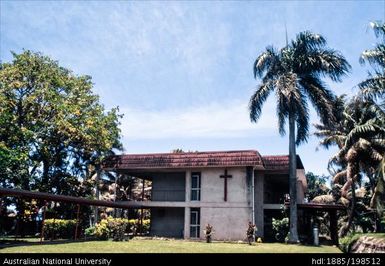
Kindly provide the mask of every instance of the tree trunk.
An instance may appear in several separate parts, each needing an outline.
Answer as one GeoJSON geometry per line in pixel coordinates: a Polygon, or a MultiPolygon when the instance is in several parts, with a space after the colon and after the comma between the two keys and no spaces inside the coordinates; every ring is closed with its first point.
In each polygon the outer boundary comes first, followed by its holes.
{"type": "Polygon", "coordinates": [[[289,115],[289,182],[290,204],[290,220],[289,243],[297,243],[299,242],[297,226],[298,215],[297,210],[297,191],[296,160],[295,134],[295,118],[292,112],[289,115]]]}
{"type": "MultiPolygon", "coordinates": [[[[101,171],[99,165],[96,165],[96,177],[95,181],[96,185],[95,189],[96,195],[96,199],[99,200],[100,198],[100,192],[99,188],[100,180],[101,171]]],[[[94,209],[94,224],[98,223],[99,217],[99,211],[98,206],[95,206],[94,209]]]]}
{"type": "Polygon", "coordinates": [[[352,199],[351,204],[352,202],[351,210],[349,215],[348,222],[341,230],[341,232],[340,236],[343,237],[348,233],[353,222],[354,215],[356,202],[355,189],[355,183],[353,179],[352,180],[351,190],[352,192],[352,199]]]}
{"type": "Polygon", "coordinates": [[[47,156],[44,155],[44,157],[42,161],[43,165],[42,181],[41,183],[42,183],[40,192],[41,191],[45,192],[49,192],[49,167],[50,169],[49,160],[48,161],[47,156]]]}

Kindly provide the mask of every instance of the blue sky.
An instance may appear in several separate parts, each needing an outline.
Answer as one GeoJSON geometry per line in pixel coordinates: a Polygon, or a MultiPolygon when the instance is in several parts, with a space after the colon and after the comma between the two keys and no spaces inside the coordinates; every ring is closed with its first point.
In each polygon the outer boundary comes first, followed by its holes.
{"type": "MultiPolygon", "coordinates": [[[[372,20],[385,20],[385,1],[236,1],[232,2],[204,1],[131,2],[127,1],[1,1],[0,58],[2,62],[11,61],[11,51],[21,52],[23,48],[42,52],[79,74],[92,75],[95,93],[99,94],[107,109],[118,105],[124,116],[121,124],[125,153],[167,152],[176,148],[201,151],[212,150],[257,149],[263,154],[288,154],[288,139],[278,134],[274,98],[270,98],[265,105],[261,119],[256,125],[249,121],[247,106],[250,97],[258,82],[253,78],[252,65],[256,57],[270,44],[280,48],[285,44],[285,22],[290,40],[300,31],[309,30],[323,35],[331,48],[341,51],[353,67],[351,74],[340,83],[327,83],[337,94],[357,92],[356,84],[365,78],[368,68],[359,65],[358,59],[361,52],[372,47],[376,40],[368,25],[372,20]]],[[[307,170],[320,174],[327,174],[326,166],[329,157],[335,153],[335,149],[316,151],[318,140],[312,136],[307,143],[297,148],[307,170]]],[[[313,123],[319,121],[312,110],[313,123]]]]}

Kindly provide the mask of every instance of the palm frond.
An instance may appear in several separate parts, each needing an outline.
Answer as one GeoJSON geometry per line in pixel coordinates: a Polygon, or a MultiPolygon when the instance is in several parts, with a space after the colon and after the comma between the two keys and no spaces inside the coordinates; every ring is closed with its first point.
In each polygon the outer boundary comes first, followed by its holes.
{"type": "Polygon", "coordinates": [[[261,114],[263,104],[265,102],[273,88],[269,81],[268,83],[265,83],[261,84],[254,94],[252,96],[249,103],[250,117],[251,121],[253,122],[257,122],[261,114]]]}
{"type": "Polygon", "coordinates": [[[303,95],[299,89],[298,92],[300,92],[300,98],[299,100],[296,104],[296,118],[297,132],[296,145],[298,145],[304,142],[308,142],[307,141],[309,130],[309,110],[306,97],[304,94],[303,95]]]}
{"type": "Polygon", "coordinates": [[[322,81],[315,77],[311,76],[306,76],[301,78],[300,83],[303,90],[307,95],[310,99],[317,113],[321,119],[321,122],[326,125],[336,120],[333,113],[333,104],[335,101],[335,97],[331,90],[328,89],[322,81]]]}
{"type": "Polygon", "coordinates": [[[359,89],[360,87],[361,93],[362,95],[367,98],[371,98],[376,99],[385,95],[385,75],[379,75],[375,76],[369,75],[369,78],[358,84],[359,89]]]}
{"type": "Polygon", "coordinates": [[[291,42],[291,47],[293,47],[295,51],[302,52],[307,51],[315,49],[324,47],[326,45],[326,41],[324,37],[319,34],[316,34],[309,31],[304,31],[297,34],[296,39],[291,42]]]}
{"type": "Polygon", "coordinates": [[[361,55],[359,59],[359,61],[361,64],[365,64],[365,62],[367,62],[371,65],[375,67],[378,66],[383,67],[381,68],[385,67],[385,44],[377,44],[374,48],[374,49],[369,50],[365,50],[361,55]]]}
{"type": "Polygon", "coordinates": [[[350,147],[354,143],[358,142],[361,138],[366,136],[369,135],[375,135],[378,133],[378,129],[375,125],[376,120],[375,119],[371,119],[364,124],[358,125],[351,130],[347,136],[346,139],[344,146],[346,147],[350,147]]]}
{"type": "Polygon", "coordinates": [[[343,145],[345,142],[346,137],[344,134],[340,134],[333,132],[328,133],[330,134],[320,134],[316,136],[319,137],[324,137],[322,138],[324,139],[320,140],[319,145],[324,147],[327,149],[332,146],[336,145],[338,147],[343,147],[343,145]]]}
{"type": "Polygon", "coordinates": [[[373,29],[374,32],[376,37],[385,36],[385,23],[384,23],[380,21],[373,21],[375,22],[370,22],[369,26],[373,29]]]}
{"type": "MultiPolygon", "coordinates": [[[[350,71],[351,67],[343,56],[338,52],[326,47],[326,40],[320,35],[305,31],[298,34],[295,39],[280,50],[276,50],[271,46],[266,48],[264,52],[258,56],[254,63],[253,68],[254,77],[261,77],[261,83],[249,101],[250,117],[253,122],[257,121],[261,114],[262,105],[266,100],[271,91],[275,90],[277,105],[278,127],[281,135],[285,135],[285,127],[289,114],[294,114],[297,128],[296,137],[296,145],[307,140],[309,132],[309,118],[308,97],[310,99],[320,117],[323,124],[332,121],[336,124],[343,118],[341,104],[338,104],[340,110],[338,119],[333,117],[333,104],[337,103],[335,96],[326,86],[321,80],[321,77],[329,77],[335,81],[340,81],[341,77],[350,71]]],[[[340,138],[331,137],[325,141],[326,146],[340,138]]]]}
{"type": "Polygon", "coordinates": [[[379,164],[378,168],[376,172],[377,179],[377,183],[372,197],[370,202],[370,206],[371,208],[375,208],[380,216],[383,214],[384,207],[385,189],[385,158],[383,158],[381,162],[379,164]]]}
{"type": "Polygon", "coordinates": [[[279,132],[281,136],[284,136],[286,133],[285,127],[286,123],[286,119],[288,118],[288,111],[284,109],[282,105],[278,104],[277,108],[278,124],[279,132]]]}
{"type": "Polygon", "coordinates": [[[342,54],[334,50],[325,48],[321,50],[317,49],[311,51],[303,57],[306,62],[301,64],[307,68],[301,67],[300,71],[305,73],[310,71],[318,76],[328,77],[334,81],[340,82],[342,77],[351,71],[351,66],[342,54]]]}
{"type": "Polygon", "coordinates": [[[266,51],[259,55],[255,61],[253,67],[254,78],[258,77],[262,77],[264,73],[268,71],[270,68],[274,68],[274,65],[279,62],[279,60],[277,52],[273,46],[267,46],[266,51]]]}

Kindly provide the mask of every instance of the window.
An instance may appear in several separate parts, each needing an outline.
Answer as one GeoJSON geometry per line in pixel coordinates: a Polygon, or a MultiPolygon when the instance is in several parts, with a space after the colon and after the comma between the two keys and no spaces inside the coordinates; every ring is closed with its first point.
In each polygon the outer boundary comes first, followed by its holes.
{"type": "Polygon", "coordinates": [[[193,238],[199,238],[200,236],[200,209],[196,208],[192,208],[190,214],[190,237],[193,238]]]}
{"type": "Polygon", "coordinates": [[[191,201],[200,201],[200,199],[201,175],[200,173],[192,173],[191,178],[191,201]]]}

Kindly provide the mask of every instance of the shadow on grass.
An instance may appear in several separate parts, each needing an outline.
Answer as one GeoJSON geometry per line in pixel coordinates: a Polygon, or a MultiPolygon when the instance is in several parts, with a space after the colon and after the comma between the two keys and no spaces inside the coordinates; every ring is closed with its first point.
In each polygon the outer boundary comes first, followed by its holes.
{"type": "Polygon", "coordinates": [[[76,243],[89,242],[93,241],[97,241],[97,239],[77,239],[79,240],[69,239],[49,240],[44,240],[40,243],[40,239],[36,239],[36,241],[30,241],[23,239],[16,240],[14,239],[9,238],[7,239],[0,239],[0,249],[8,248],[13,247],[27,246],[46,245],[76,243]]]}

